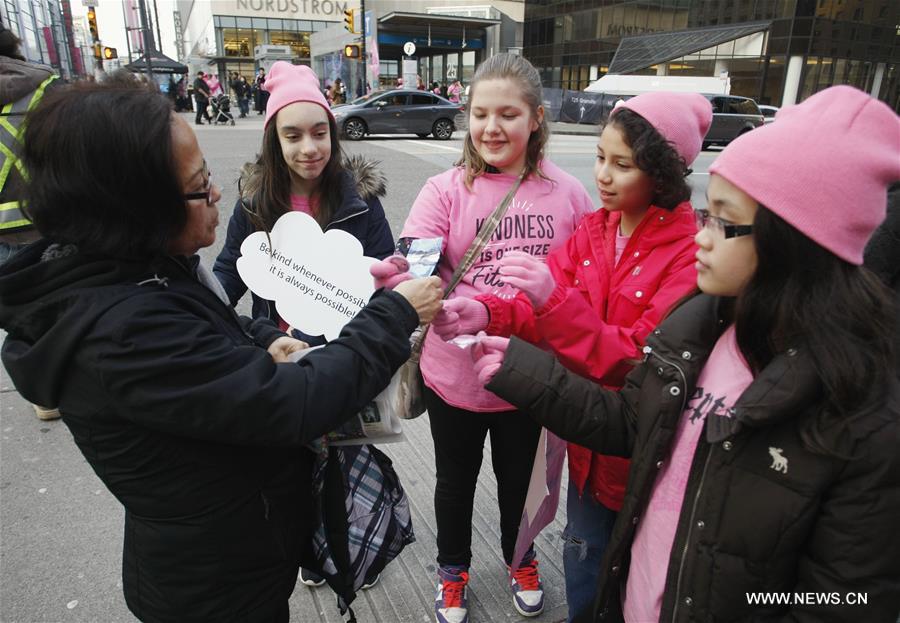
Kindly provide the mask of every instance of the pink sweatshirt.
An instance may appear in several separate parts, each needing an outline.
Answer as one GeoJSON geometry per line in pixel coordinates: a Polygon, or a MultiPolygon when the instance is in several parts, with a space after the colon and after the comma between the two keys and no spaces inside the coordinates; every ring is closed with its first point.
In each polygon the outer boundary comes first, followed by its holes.
{"type": "MultiPolygon", "coordinates": [[[[545,159],[540,166],[549,180],[532,175],[522,183],[492,238],[450,297],[474,297],[482,293],[511,298],[519,291],[500,280],[498,261],[507,250],[519,249],[543,259],[569,238],[584,215],[594,210],[591,201],[581,182],[545,159]]],[[[427,238],[442,236],[444,241],[438,272],[445,285],[449,283],[453,272],[476,236],[479,228],[504,197],[516,179],[514,175],[488,173],[476,178],[471,192],[465,187],[465,169],[456,167],[428,180],[414,203],[400,237],[427,238]]],[[[420,365],[425,383],[450,405],[472,411],[485,412],[513,410],[512,406],[484,389],[478,382],[468,350],[446,343],[433,332],[428,332],[420,365]]]]}

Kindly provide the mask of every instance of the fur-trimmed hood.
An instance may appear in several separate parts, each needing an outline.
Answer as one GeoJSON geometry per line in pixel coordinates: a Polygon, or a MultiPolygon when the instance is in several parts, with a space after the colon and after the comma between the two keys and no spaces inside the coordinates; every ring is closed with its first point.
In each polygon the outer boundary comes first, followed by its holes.
{"type": "MultiPolygon", "coordinates": [[[[343,161],[345,172],[359,197],[366,202],[374,198],[380,198],[386,196],[386,177],[379,168],[380,162],[371,160],[361,155],[344,156],[343,161]]],[[[241,197],[246,198],[252,197],[259,191],[261,166],[255,163],[246,163],[241,169],[239,186],[241,197]]]]}

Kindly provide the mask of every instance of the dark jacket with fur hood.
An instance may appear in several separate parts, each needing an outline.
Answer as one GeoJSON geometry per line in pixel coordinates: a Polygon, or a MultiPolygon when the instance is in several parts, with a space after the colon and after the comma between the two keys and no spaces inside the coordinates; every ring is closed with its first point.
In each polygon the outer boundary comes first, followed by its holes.
{"type": "MultiPolygon", "coordinates": [[[[357,155],[346,159],[343,192],[344,201],[324,230],[337,229],[348,232],[361,242],[366,256],[383,259],[394,251],[393,236],[380,201],[386,193],[386,179],[373,163],[357,155]]],[[[256,230],[239,197],[228,225],[225,243],[215,262],[213,271],[225,290],[233,307],[248,290],[237,271],[236,263],[240,255],[241,243],[256,230]]],[[[252,318],[267,317],[277,322],[278,318],[274,303],[260,298],[253,294],[252,318]]],[[[313,345],[324,344],[324,338],[305,335],[295,331],[295,336],[313,345]]],[[[253,195],[255,176],[251,173],[242,184],[249,196],[253,195]]]]}
{"type": "MultiPolygon", "coordinates": [[[[668,568],[659,620],[667,623],[774,622],[895,623],[900,602],[900,543],[895,526],[900,513],[900,384],[891,383],[883,407],[855,419],[850,426],[825,430],[826,442],[849,460],[814,452],[802,441],[799,427],[821,409],[823,388],[805,348],[799,345],[776,356],[757,376],[735,403],[730,417],[708,417],[693,459],[670,559],[657,561],[668,568]],[[752,603],[751,593],[765,593],[775,599],[787,598],[789,602],[752,603]]],[[[699,294],[676,309],[646,340],[645,361],[628,375],[624,388],[616,393],[566,370],[553,356],[513,337],[502,366],[487,388],[529,414],[532,418],[562,438],[598,452],[632,458],[625,500],[604,555],[595,606],[575,619],[579,623],[622,622],[621,598],[628,578],[631,544],[647,507],[658,472],[669,460],[676,429],[711,350],[725,327],[716,298],[699,294]]]]}

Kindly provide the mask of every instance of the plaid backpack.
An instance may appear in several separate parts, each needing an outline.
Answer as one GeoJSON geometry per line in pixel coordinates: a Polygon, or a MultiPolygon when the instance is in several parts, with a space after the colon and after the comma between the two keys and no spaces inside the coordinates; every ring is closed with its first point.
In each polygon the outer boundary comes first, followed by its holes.
{"type": "Polygon", "coordinates": [[[356,620],[350,605],[367,577],[374,577],[409,544],[415,542],[408,500],[389,458],[372,445],[326,446],[318,452],[313,471],[313,491],[317,524],[312,543],[317,570],[336,594],[341,615],[350,610],[350,623],[356,620]]]}

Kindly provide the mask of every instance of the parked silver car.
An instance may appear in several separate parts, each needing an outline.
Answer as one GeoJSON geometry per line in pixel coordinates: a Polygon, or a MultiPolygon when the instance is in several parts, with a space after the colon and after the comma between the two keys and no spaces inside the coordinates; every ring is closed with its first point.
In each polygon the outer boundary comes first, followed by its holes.
{"type": "Polygon", "coordinates": [[[337,106],[332,109],[336,122],[346,138],[358,141],[368,134],[414,134],[423,139],[432,133],[436,139],[449,140],[456,128],[455,118],[464,108],[430,92],[414,90],[394,89],[396,90],[376,91],[345,104],[337,106]]]}
{"type": "Polygon", "coordinates": [[[764,117],[755,101],[746,97],[727,95],[706,95],[712,104],[713,112],[713,118],[710,128],[703,141],[703,149],[707,149],[711,144],[726,145],[739,136],[758,127],[764,125],[764,117]]]}

